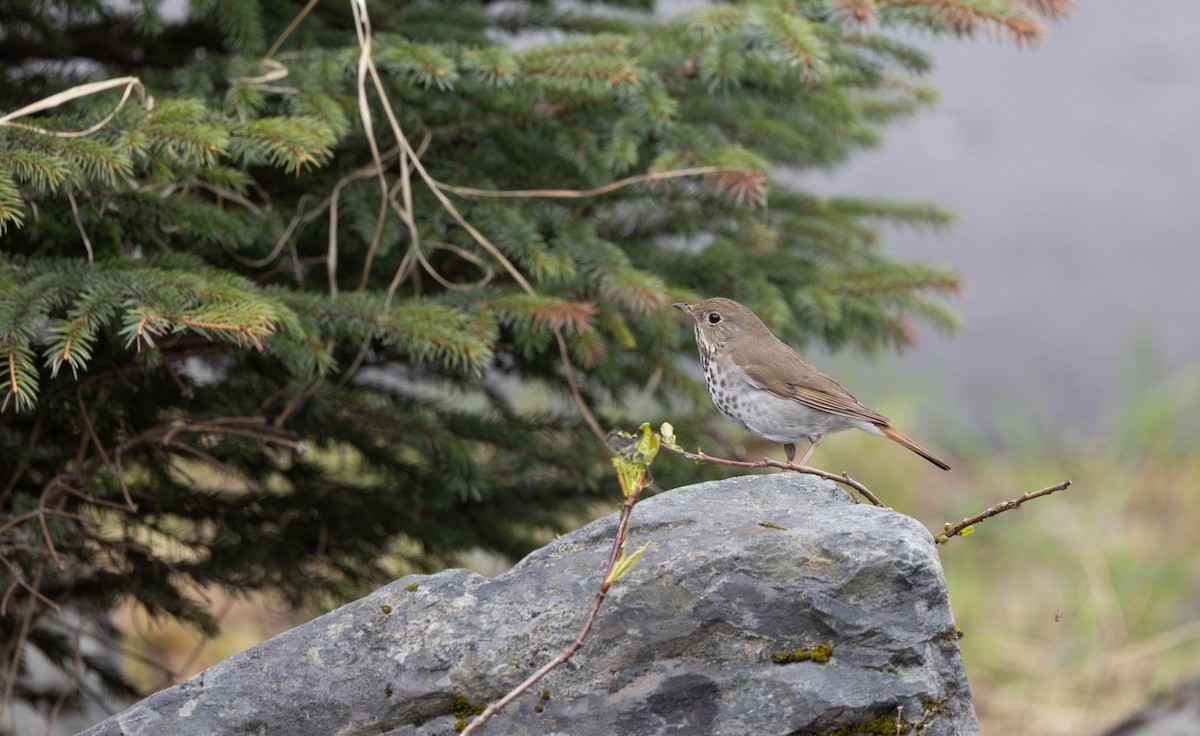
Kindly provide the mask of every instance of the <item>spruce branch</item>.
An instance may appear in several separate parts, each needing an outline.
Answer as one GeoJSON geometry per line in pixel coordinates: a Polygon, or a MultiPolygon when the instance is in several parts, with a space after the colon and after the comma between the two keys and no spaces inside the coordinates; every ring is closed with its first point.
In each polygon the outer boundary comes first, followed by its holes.
{"type": "Polygon", "coordinates": [[[28,336],[12,331],[0,343],[0,360],[4,361],[0,369],[0,392],[3,392],[3,400],[0,404],[0,413],[4,412],[12,400],[17,411],[32,409],[39,391],[40,380],[33,361],[34,353],[28,336]]]}
{"type": "Polygon", "coordinates": [[[1051,19],[1059,19],[1064,17],[1074,8],[1075,0],[1017,0],[1041,15],[1051,19]]]}
{"type": "Polygon", "coordinates": [[[1014,8],[1011,3],[1000,0],[876,0],[881,9],[911,9],[930,12],[936,21],[944,24],[957,34],[971,36],[984,24],[1008,31],[1018,47],[1024,44],[1036,44],[1046,33],[1046,29],[1040,18],[1026,8],[1014,8]]]}
{"type": "Polygon", "coordinates": [[[24,223],[24,201],[21,196],[20,192],[5,168],[0,165],[0,236],[5,234],[10,223],[19,228],[24,223]]]}
{"type": "Polygon", "coordinates": [[[79,189],[86,183],[98,184],[103,187],[112,187],[133,175],[133,161],[129,154],[117,146],[97,138],[70,138],[56,135],[51,131],[16,128],[5,131],[0,128],[0,141],[18,149],[2,167],[11,170],[18,179],[24,179],[35,186],[46,185],[51,191],[79,189]],[[68,170],[60,178],[52,169],[64,167],[68,170]]]}
{"type": "MultiPolygon", "coordinates": [[[[301,452],[306,448],[288,432],[267,425],[262,417],[227,417],[185,418],[167,421],[107,447],[99,446],[99,453],[54,476],[42,488],[34,508],[24,513],[11,515],[0,522],[0,558],[9,567],[14,552],[19,550],[22,557],[35,559],[33,578],[28,580],[22,573],[22,567],[15,568],[11,582],[0,599],[0,616],[6,616],[17,590],[24,589],[29,593],[21,624],[0,655],[10,689],[23,662],[22,648],[29,639],[38,620],[62,608],[62,599],[49,598],[41,581],[51,564],[67,577],[78,575],[80,571],[69,564],[55,538],[75,549],[81,544],[103,549],[121,545],[121,540],[112,540],[94,514],[85,515],[65,508],[69,496],[125,514],[131,514],[137,509],[124,485],[122,455],[141,449],[196,450],[181,444],[181,437],[191,435],[203,445],[205,437],[222,436],[240,437],[301,452]],[[127,505],[120,506],[81,492],[76,486],[83,487],[102,471],[115,474],[121,479],[127,505]],[[32,522],[37,522],[42,546],[14,544],[12,531],[32,522]],[[51,534],[48,522],[49,517],[70,524],[73,534],[51,534]]],[[[171,569],[175,568],[168,560],[146,548],[126,540],[124,544],[138,546],[138,556],[171,569]]],[[[90,423],[89,409],[83,405],[82,387],[77,395],[84,421],[90,423]]],[[[61,585],[55,585],[59,597],[67,594],[61,585]]],[[[7,690],[3,702],[11,702],[12,692],[7,690]]],[[[182,609],[170,611],[179,616],[182,609]]]]}
{"type": "Polygon", "coordinates": [[[600,311],[593,301],[575,301],[540,295],[508,294],[483,299],[478,304],[494,311],[501,323],[524,332],[543,330],[555,331],[562,330],[575,334],[581,334],[592,330],[594,322],[600,311]]]}
{"type": "Polygon", "coordinates": [[[281,169],[290,174],[297,174],[303,169],[323,165],[328,159],[330,148],[334,142],[332,132],[325,122],[315,117],[294,115],[287,117],[263,117],[245,122],[230,130],[229,154],[245,166],[269,165],[281,169]]]}
{"type": "Polygon", "coordinates": [[[194,4],[193,13],[199,18],[210,18],[216,20],[222,30],[237,51],[247,56],[252,56],[259,52],[265,44],[263,21],[259,0],[243,0],[239,2],[220,2],[216,0],[197,0],[194,4]]]}
{"type": "Polygon", "coordinates": [[[0,149],[0,172],[9,173],[14,179],[28,184],[36,188],[55,193],[66,186],[77,184],[81,179],[71,168],[69,163],[60,151],[41,151],[18,148],[0,149]]]}

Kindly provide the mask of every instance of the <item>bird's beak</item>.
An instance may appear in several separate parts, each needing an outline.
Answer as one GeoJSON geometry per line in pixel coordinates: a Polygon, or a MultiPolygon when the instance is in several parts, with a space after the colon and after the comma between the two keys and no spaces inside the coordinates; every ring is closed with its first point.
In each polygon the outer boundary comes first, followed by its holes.
{"type": "Polygon", "coordinates": [[[691,305],[687,303],[674,303],[672,306],[686,313],[690,317],[695,321],[695,315],[693,314],[691,305]]]}

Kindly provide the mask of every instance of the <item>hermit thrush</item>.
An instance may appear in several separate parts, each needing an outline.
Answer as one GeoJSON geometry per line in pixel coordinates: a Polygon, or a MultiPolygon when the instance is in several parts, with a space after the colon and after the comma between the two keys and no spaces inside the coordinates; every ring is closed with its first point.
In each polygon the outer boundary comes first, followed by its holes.
{"type": "Polygon", "coordinates": [[[807,461],[825,434],[856,428],[878,437],[886,437],[913,451],[944,470],[951,469],[948,464],[892,428],[886,418],[863,405],[841,385],[818,370],[773,334],[753,312],[741,304],[726,298],[712,298],[694,304],[680,303],[672,305],[687,313],[694,321],[694,331],[711,399],[722,414],[737,425],[762,438],[783,444],[789,463],[795,458],[795,443],[807,440],[811,445],[799,463],[807,461]]]}

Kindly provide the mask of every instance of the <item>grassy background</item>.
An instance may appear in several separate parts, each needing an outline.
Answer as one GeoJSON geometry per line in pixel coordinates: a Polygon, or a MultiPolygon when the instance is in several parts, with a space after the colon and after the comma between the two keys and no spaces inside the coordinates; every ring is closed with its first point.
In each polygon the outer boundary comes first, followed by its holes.
{"type": "MultiPolygon", "coordinates": [[[[940,548],[956,620],[965,633],[961,646],[984,736],[1098,734],[1159,693],[1200,674],[1200,453],[1200,377],[1191,376],[1132,392],[1090,436],[1076,428],[1037,427],[1038,422],[1019,415],[1003,416],[988,433],[1005,437],[1007,449],[999,450],[965,427],[912,435],[953,459],[954,472],[945,474],[918,459],[896,458],[894,467],[863,466],[863,459],[894,458],[893,450],[860,433],[839,435],[818,450],[822,468],[862,468],[855,474],[892,506],[921,520],[931,530],[981,511],[996,502],[1070,478],[1074,486],[977,525],[975,533],[940,548]]],[[[902,406],[885,407],[893,418],[906,414],[902,406]]]]}
{"type": "MultiPolygon", "coordinates": [[[[1129,392],[1102,426],[1090,432],[1039,425],[1035,413],[999,412],[984,431],[954,425],[943,418],[922,424],[913,414],[921,392],[903,391],[905,398],[868,402],[891,418],[900,429],[953,462],[954,471],[946,474],[900,448],[855,431],[830,437],[813,457],[818,466],[833,470],[849,469],[890,505],[922,521],[932,531],[998,502],[1070,477],[1073,487],[977,525],[975,533],[940,547],[955,616],[965,634],[961,646],[984,736],[1076,736],[1099,733],[1158,693],[1200,673],[1200,463],[1200,375],[1129,392]]],[[[172,683],[163,666],[181,679],[311,617],[311,612],[289,612],[267,599],[231,600],[218,591],[203,591],[213,610],[223,615],[223,636],[207,644],[176,623],[148,621],[133,609],[119,612],[115,620],[127,634],[127,671],[147,692],[172,683]]],[[[462,563],[489,575],[503,571],[505,562],[474,555],[462,563]]],[[[597,516],[618,508],[616,482],[611,509],[597,508],[597,516]]],[[[780,449],[764,446],[755,450],[782,457],[780,449]]],[[[658,463],[683,461],[664,455],[658,463]]]]}

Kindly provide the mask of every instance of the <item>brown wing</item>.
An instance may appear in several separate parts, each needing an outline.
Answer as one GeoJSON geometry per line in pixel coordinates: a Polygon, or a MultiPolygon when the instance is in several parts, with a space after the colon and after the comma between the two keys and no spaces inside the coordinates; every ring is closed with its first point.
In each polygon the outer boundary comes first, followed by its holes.
{"type": "Polygon", "coordinates": [[[744,362],[745,351],[739,351],[738,356],[750,384],[772,393],[833,414],[874,423],[888,424],[887,418],[863,405],[848,391],[835,381],[819,371],[778,339],[771,335],[776,344],[769,349],[751,351],[755,354],[772,356],[772,361],[744,362]]]}

